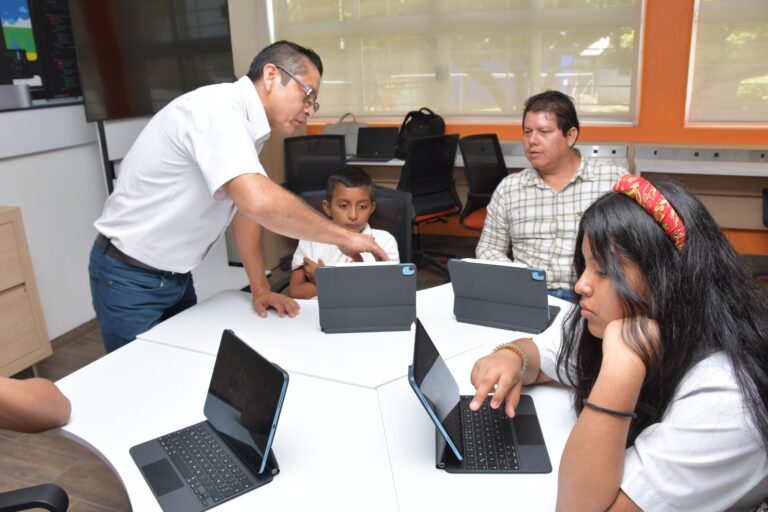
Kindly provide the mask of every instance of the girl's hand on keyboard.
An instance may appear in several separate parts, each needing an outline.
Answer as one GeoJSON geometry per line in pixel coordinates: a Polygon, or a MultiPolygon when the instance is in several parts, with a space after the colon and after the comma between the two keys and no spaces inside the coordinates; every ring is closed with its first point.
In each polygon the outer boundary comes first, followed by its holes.
{"type": "Polygon", "coordinates": [[[472,383],[476,389],[476,393],[470,405],[470,409],[475,411],[479,409],[482,403],[489,394],[493,394],[490,403],[491,408],[496,409],[506,400],[505,412],[508,416],[514,417],[516,407],[519,401],[522,385],[522,371],[523,362],[520,356],[510,350],[499,350],[478,360],[473,367],[470,378],[472,383]]]}

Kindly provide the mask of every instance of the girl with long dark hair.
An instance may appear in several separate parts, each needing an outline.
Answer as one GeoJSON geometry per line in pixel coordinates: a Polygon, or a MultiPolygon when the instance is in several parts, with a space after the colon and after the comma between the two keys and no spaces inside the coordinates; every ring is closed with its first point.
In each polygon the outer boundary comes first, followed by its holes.
{"type": "Polygon", "coordinates": [[[656,186],[638,176],[626,175],[617,182],[613,191],[601,197],[586,210],[580,222],[574,261],[579,302],[565,317],[561,337],[557,331],[503,345],[475,363],[470,379],[477,389],[473,409],[492,391],[491,407],[499,407],[506,400],[506,412],[512,417],[522,386],[555,380],[573,387],[578,418],[565,447],[560,464],[558,487],[558,510],[750,510],[768,494],[768,302],[753,280],[746,275],[736,254],[703,204],[682,186],[660,183],[656,186]]]}

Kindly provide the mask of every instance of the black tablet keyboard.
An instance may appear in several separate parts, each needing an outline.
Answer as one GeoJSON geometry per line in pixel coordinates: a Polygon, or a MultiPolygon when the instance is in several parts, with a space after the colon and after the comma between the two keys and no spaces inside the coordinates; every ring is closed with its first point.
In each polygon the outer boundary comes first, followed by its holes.
{"type": "Polygon", "coordinates": [[[469,396],[462,396],[460,409],[462,418],[463,448],[464,465],[466,469],[482,471],[501,471],[520,470],[519,461],[513,440],[504,438],[502,422],[509,422],[503,406],[493,410],[490,406],[490,398],[486,399],[478,411],[469,410],[469,404],[473,397],[469,396]]]}
{"type": "Polygon", "coordinates": [[[175,432],[159,438],[160,443],[168,454],[173,463],[187,482],[202,504],[207,507],[217,504],[236,494],[253,487],[254,483],[235,463],[221,445],[219,440],[212,435],[202,423],[175,432]]]}

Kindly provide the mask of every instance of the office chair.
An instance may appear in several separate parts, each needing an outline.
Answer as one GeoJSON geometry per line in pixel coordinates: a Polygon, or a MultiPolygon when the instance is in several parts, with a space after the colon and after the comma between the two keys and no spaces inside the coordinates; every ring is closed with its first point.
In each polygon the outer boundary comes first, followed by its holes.
{"type": "Polygon", "coordinates": [[[467,201],[459,217],[459,222],[466,228],[479,231],[483,229],[487,212],[487,206],[495,189],[508,173],[497,134],[482,134],[464,137],[459,140],[459,145],[463,160],[469,188],[467,201]]]}
{"type": "MultiPolygon", "coordinates": [[[[309,135],[305,136],[291,137],[284,139],[285,178],[284,187],[298,195],[308,191],[319,190],[325,190],[329,176],[342,167],[346,165],[345,142],[344,135],[309,135]]],[[[281,256],[279,266],[284,271],[289,271],[292,254],[281,256]]],[[[279,281],[273,288],[284,289],[288,282],[279,281]]],[[[249,291],[251,287],[247,286],[242,291],[249,291]]]]}
{"type": "Polygon", "coordinates": [[[434,266],[448,277],[448,268],[434,257],[454,258],[453,254],[437,251],[425,251],[421,249],[419,228],[422,224],[434,222],[445,222],[446,217],[458,214],[462,206],[455,189],[453,171],[459,135],[454,134],[419,138],[410,140],[406,147],[406,156],[397,189],[411,193],[414,212],[414,262],[423,259],[434,266]]]}
{"type": "Polygon", "coordinates": [[[68,509],[69,501],[67,494],[62,488],[54,484],[44,484],[0,493],[0,511],[7,512],[12,512],[35,509],[42,509],[52,512],[64,512],[68,509]]]}
{"type": "MultiPolygon", "coordinates": [[[[411,193],[404,192],[374,185],[374,199],[376,203],[376,208],[370,218],[369,223],[371,227],[389,232],[397,240],[399,256],[402,263],[412,262],[412,231],[413,211],[411,193]]],[[[322,201],[326,196],[326,191],[316,191],[306,192],[300,195],[309,205],[323,213],[322,201]]]]}
{"type": "Polygon", "coordinates": [[[291,137],[284,139],[285,173],[284,187],[298,195],[304,192],[314,190],[325,190],[329,175],[346,165],[344,135],[306,135],[308,136],[291,137]]]}

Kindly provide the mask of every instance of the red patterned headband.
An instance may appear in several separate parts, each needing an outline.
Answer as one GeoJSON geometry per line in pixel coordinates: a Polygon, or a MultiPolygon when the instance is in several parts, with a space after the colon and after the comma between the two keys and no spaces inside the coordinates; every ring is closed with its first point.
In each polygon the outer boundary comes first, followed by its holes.
{"type": "Polygon", "coordinates": [[[638,175],[628,174],[619,178],[612,190],[625,194],[634,200],[650,213],[672,241],[677,251],[682,251],[685,244],[686,234],[685,226],[676,211],[666,198],[651,183],[638,175]]]}

